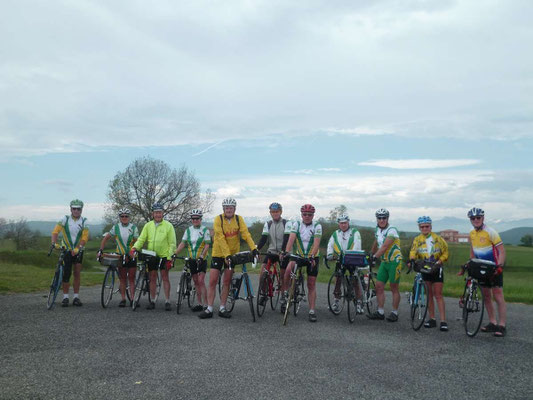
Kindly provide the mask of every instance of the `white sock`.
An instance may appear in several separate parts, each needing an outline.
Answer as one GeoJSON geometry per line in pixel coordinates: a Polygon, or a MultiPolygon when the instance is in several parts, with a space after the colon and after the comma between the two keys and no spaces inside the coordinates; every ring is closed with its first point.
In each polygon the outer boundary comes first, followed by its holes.
{"type": "Polygon", "coordinates": [[[73,298],[79,298],[79,294],[78,293],[74,293],[73,298]]]}
{"type": "Polygon", "coordinates": [[[314,309],[310,309],[309,312],[310,314],[314,314],[315,312],[315,310],[314,309]]]}
{"type": "Polygon", "coordinates": [[[398,315],[398,310],[392,310],[392,313],[396,315],[398,315]]]}
{"type": "Polygon", "coordinates": [[[69,297],[69,295],[68,294],[64,294],[63,297],[63,299],[68,299],[69,297]]]}
{"type": "Polygon", "coordinates": [[[220,306],[220,311],[224,311],[225,310],[225,306],[220,306]]]}
{"type": "Polygon", "coordinates": [[[213,311],[213,307],[212,306],[208,306],[207,309],[207,311],[212,312],[213,311]]]}
{"type": "Polygon", "coordinates": [[[382,308],[378,308],[378,313],[383,315],[384,313],[384,309],[382,308]]]}

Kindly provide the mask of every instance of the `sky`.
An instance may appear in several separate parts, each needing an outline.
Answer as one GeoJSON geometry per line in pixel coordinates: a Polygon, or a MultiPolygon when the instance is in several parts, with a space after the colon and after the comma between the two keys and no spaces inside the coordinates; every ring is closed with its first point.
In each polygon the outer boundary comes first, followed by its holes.
{"type": "Polygon", "coordinates": [[[352,219],[371,220],[377,207],[391,210],[391,220],[415,220],[420,215],[463,218],[472,205],[484,208],[489,221],[533,218],[533,168],[530,161],[533,150],[533,1],[452,1],[446,0],[356,1],[161,1],[148,3],[137,1],[15,1],[0,2],[0,117],[0,176],[4,189],[0,193],[0,217],[8,219],[56,220],[67,212],[71,198],[85,200],[84,215],[94,222],[102,220],[109,181],[138,157],[148,156],[166,161],[173,169],[185,165],[216,198],[213,213],[218,213],[223,197],[235,196],[239,215],[265,217],[272,201],[282,202],[286,216],[296,216],[302,203],[313,203],[319,216],[327,216],[332,208],[344,203],[352,219]]]}

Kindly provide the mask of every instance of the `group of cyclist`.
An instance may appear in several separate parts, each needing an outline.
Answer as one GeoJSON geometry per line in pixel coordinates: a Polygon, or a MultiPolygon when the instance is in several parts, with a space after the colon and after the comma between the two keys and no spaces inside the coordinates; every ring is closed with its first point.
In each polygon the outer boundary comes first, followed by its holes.
{"type": "MultiPolygon", "coordinates": [[[[282,218],[282,207],[277,201],[268,206],[272,220],[265,222],[260,240],[256,245],[242,217],[236,214],[237,201],[231,197],[222,201],[223,213],[215,217],[213,225],[214,236],[212,241],[209,229],[202,225],[203,212],[197,208],[190,212],[191,226],[186,229],[178,246],[173,225],[164,219],[164,209],[158,202],[152,206],[153,219],[144,226],[140,234],[136,226],[130,222],[131,212],[126,207],[118,211],[119,221],[103,237],[97,256],[102,256],[104,245],[111,238],[115,239],[118,253],[125,258],[119,270],[121,300],[119,307],[126,307],[126,289],[128,280],[132,300],[136,268],[135,257],[144,247],[157,255],[149,265],[151,299],[155,298],[157,272],[161,270],[165,299],[165,310],[171,310],[169,271],[173,265],[173,257],[186,248],[199,302],[193,309],[201,319],[212,318],[217,283],[221,274],[221,283],[219,317],[230,319],[231,315],[226,309],[226,302],[233,273],[232,256],[239,252],[241,239],[246,242],[254,258],[258,259],[260,250],[268,243],[266,254],[262,261],[261,274],[265,269],[268,261],[279,263],[282,292],[281,311],[285,311],[289,283],[294,262],[289,255],[293,253],[305,260],[302,266],[306,268],[309,306],[309,321],[316,322],[316,283],[319,267],[319,246],[322,235],[321,222],[314,221],[315,209],[310,203],[301,207],[301,220],[291,221],[282,218]],[[205,284],[208,251],[212,247],[211,266],[207,288],[205,284]]],[[[389,224],[390,211],[382,208],[375,212],[376,220],[375,238],[371,250],[373,260],[380,260],[376,281],[377,310],[367,317],[374,320],[397,321],[400,300],[399,283],[403,263],[398,229],[389,224]],[[385,318],[385,284],[389,282],[392,295],[392,309],[385,318]]],[[[490,323],[480,329],[500,337],[506,335],[506,306],[503,294],[503,267],[505,263],[505,250],[498,233],[484,224],[484,210],[473,207],[467,214],[474,228],[470,231],[471,257],[494,262],[497,266],[495,276],[481,284],[490,323]],[[497,305],[498,319],[493,306],[492,297],[497,305]]],[[[441,331],[448,331],[442,290],[444,279],[443,265],[449,256],[447,243],[433,231],[431,217],[424,216],[417,219],[420,234],[413,241],[407,264],[410,272],[418,260],[431,261],[435,267],[434,273],[422,275],[427,286],[429,319],[423,324],[427,328],[436,327],[434,299],[439,312],[441,331]]],[[[82,306],[79,294],[81,265],[84,246],[89,238],[86,219],[81,217],[83,202],[76,199],[70,203],[71,213],[58,222],[52,233],[52,244],[56,246],[59,234],[63,236],[63,244],[69,251],[65,260],[65,271],[63,279],[63,306],[69,306],[69,283],[71,272],[74,266],[74,306],[82,306]]],[[[361,235],[355,227],[351,227],[349,216],[344,213],[337,218],[338,228],[331,236],[328,242],[326,258],[339,260],[343,253],[362,250],[361,235]]],[[[146,308],[154,310],[155,304],[151,301],[146,308]]],[[[358,287],[354,287],[356,296],[362,297],[358,287]]],[[[339,307],[337,298],[331,308],[339,307]]],[[[464,274],[463,268],[458,275],[464,274]]]]}

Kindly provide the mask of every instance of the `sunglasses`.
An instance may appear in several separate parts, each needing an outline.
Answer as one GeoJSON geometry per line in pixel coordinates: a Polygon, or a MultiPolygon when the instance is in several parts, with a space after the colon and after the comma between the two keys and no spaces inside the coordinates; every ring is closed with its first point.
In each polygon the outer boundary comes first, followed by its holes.
{"type": "Polygon", "coordinates": [[[474,217],[470,217],[470,220],[480,220],[484,217],[480,216],[476,216],[474,217]]]}
{"type": "Polygon", "coordinates": [[[82,209],[83,208],[75,207],[71,207],[71,210],[76,211],[81,211],[82,209]]]}
{"type": "Polygon", "coordinates": [[[300,215],[308,217],[310,216],[312,216],[315,214],[311,213],[303,213],[300,215]]]}
{"type": "Polygon", "coordinates": [[[202,218],[196,217],[192,217],[191,220],[199,220],[202,218]]]}
{"type": "Polygon", "coordinates": [[[120,218],[129,218],[129,215],[120,215],[120,218]]]}
{"type": "Polygon", "coordinates": [[[431,228],[431,226],[429,225],[419,225],[419,228],[422,229],[431,228]]]}
{"type": "Polygon", "coordinates": [[[389,218],[387,217],[377,217],[378,220],[386,220],[389,218]]]}

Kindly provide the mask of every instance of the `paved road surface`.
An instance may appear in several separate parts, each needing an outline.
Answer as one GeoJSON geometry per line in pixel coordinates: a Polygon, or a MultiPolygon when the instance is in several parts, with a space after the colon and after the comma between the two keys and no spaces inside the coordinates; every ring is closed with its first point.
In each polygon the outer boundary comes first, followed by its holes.
{"type": "MultiPolygon", "coordinates": [[[[399,323],[376,322],[359,315],[354,324],[349,324],[345,313],[337,317],[327,311],[326,285],[319,284],[318,323],[312,324],[307,321],[307,304],[286,328],[281,325],[281,314],[268,309],[258,322],[252,323],[247,305],[241,301],[237,303],[231,319],[200,320],[187,309],[180,315],[164,311],[160,302],[155,310],[118,308],[118,300],[113,299],[111,307],[105,310],[99,305],[99,287],[82,289],[83,308],[56,308],[46,311],[44,293],[1,296],[0,333],[0,398],[153,399],[355,399],[477,399],[482,398],[533,399],[533,307],[515,304],[509,306],[509,335],[502,340],[482,333],[473,339],[466,337],[461,324],[454,319],[460,315],[456,299],[446,299],[450,332],[442,333],[435,329],[413,332],[409,325],[407,303],[403,295],[399,323]]],[[[174,272],[172,283],[178,281],[174,272]]]]}

